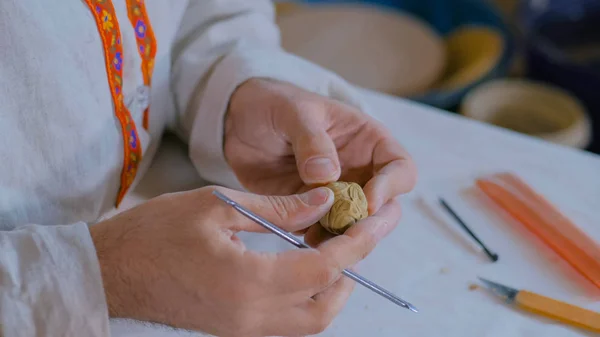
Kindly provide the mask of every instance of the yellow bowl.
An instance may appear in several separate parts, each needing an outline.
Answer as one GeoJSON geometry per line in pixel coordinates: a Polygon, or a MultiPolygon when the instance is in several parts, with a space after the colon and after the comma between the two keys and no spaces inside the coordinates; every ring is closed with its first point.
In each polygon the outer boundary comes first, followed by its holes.
{"type": "Polygon", "coordinates": [[[492,28],[480,26],[466,26],[457,29],[450,34],[445,41],[447,56],[447,63],[445,72],[440,81],[437,83],[436,88],[442,90],[456,90],[478,81],[491,72],[500,61],[505,48],[503,38],[500,32],[492,28]]]}
{"type": "Polygon", "coordinates": [[[275,2],[275,8],[276,14],[279,18],[279,16],[283,16],[294,12],[302,8],[302,7],[303,6],[296,2],[292,1],[277,1],[279,2],[275,2]]]}

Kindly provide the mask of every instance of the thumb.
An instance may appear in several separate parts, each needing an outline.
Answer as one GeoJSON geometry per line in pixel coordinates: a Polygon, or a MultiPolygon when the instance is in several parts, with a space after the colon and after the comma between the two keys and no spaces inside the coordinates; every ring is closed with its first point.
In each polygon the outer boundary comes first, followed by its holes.
{"type": "MultiPolygon", "coordinates": [[[[254,213],[267,220],[286,231],[291,232],[299,231],[309,227],[317,222],[328,212],[332,205],[334,200],[334,193],[328,188],[320,187],[301,194],[285,196],[266,196],[247,193],[241,193],[235,199],[238,203],[254,213]]],[[[234,231],[269,232],[266,229],[240,214],[235,220],[230,222],[230,229],[234,231]]],[[[232,208],[231,212],[236,212],[232,208]]]]}
{"type": "Polygon", "coordinates": [[[305,185],[324,184],[338,180],[341,172],[339,160],[335,144],[326,130],[319,127],[312,129],[309,127],[300,127],[291,139],[299,174],[305,185]]]}

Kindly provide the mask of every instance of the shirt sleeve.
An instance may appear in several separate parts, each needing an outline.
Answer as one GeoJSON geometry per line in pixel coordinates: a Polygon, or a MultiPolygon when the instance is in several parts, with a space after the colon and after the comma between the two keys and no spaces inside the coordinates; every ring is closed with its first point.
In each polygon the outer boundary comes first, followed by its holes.
{"type": "Polygon", "coordinates": [[[334,73],[284,51],[280,45],[280,34],[275,19],[274,4],[269,0],[206,0],[191,2],[182,20],[173,54],[172,85],[177,111],[176,130],[189,144],[191,160],[201,176],[207,181],[235,188],[242,188],[226,161],[223,150],[223,132],[224,120],[230,97],[239,85],[250,78],[268,78],[288,82],[315,93],[344,102],[365,110],[354,88],[334,73]]]}
{"type": "Polygon", "coordinates": [[[52,226],[29,225],[8,231],[0,231],[0,336],[30,336],[34,337],[57,336],[73,337],[77,336],[104,337],[109,336],[109,319],[99,264],[94,246],[86,223],[77,223],[72,225],[52,226]]]}

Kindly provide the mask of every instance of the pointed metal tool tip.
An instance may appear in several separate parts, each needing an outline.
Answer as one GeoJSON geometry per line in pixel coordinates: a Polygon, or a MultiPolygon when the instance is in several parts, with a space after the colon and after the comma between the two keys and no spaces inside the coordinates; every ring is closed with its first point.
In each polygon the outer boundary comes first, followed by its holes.
{"type": "Polygon", "coordinates": [[[406,305],[409,307],[407,308],[413,312],[417,313],[420,311],[412,305],[410,304],[406,305]]]}
{"type": "Polygon", "coordinates": [[[486,279],[481,277],[478,277],[479,280],[487,287],[491,289],[501,287],[503,286],[497,283],[486,279]]]}
{"type": "Polygon", "coordinates": [[[477,277],[482,281],[484,285],[494,293],[499,296],[506,298],[509,303],[513,301],[516,297],[519,292],[519,290],[491,281],[481,277],[477,277]]]}
{"type": "Polygon", "coordinates": [[[481,277],[479,277],[477,278],[485,284],[489,286],[497,286],[501,284],[499,284],[491,281],[481,277]]]}

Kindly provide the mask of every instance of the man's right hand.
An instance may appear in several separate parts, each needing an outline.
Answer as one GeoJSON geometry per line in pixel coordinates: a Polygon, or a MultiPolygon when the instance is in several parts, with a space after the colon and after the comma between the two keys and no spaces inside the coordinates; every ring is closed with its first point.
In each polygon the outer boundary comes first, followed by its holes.
{"type": "MultiPolygon", "coordinates": [[[[322,242],[314,249],[294,249],[281,253],[266,253],[247,250],[236,234],[241,231],[266,232],[263,228],[249,220],[211,194],[215,187],[207,187],[192,191],[164,195],[89,228],[98,254],[110,316],[155,322],[181,328],[200,331],[219,336],[291,336],[315,334],[324,330],[343,307],[355,283],[340,274],[344,268],[350,268],[369,254],[379,241],[395,227],[400,217],[400,206],[394,201],[388,203],[376,214],[358,223],[344,234],[322,242]]],[[[301,195],[268,197],[224,189],[219,190],[246,207],[290,232],[300,231],[316,223],[331,207],[334,196],[328,188],[318,188],[301,195]]]]}

